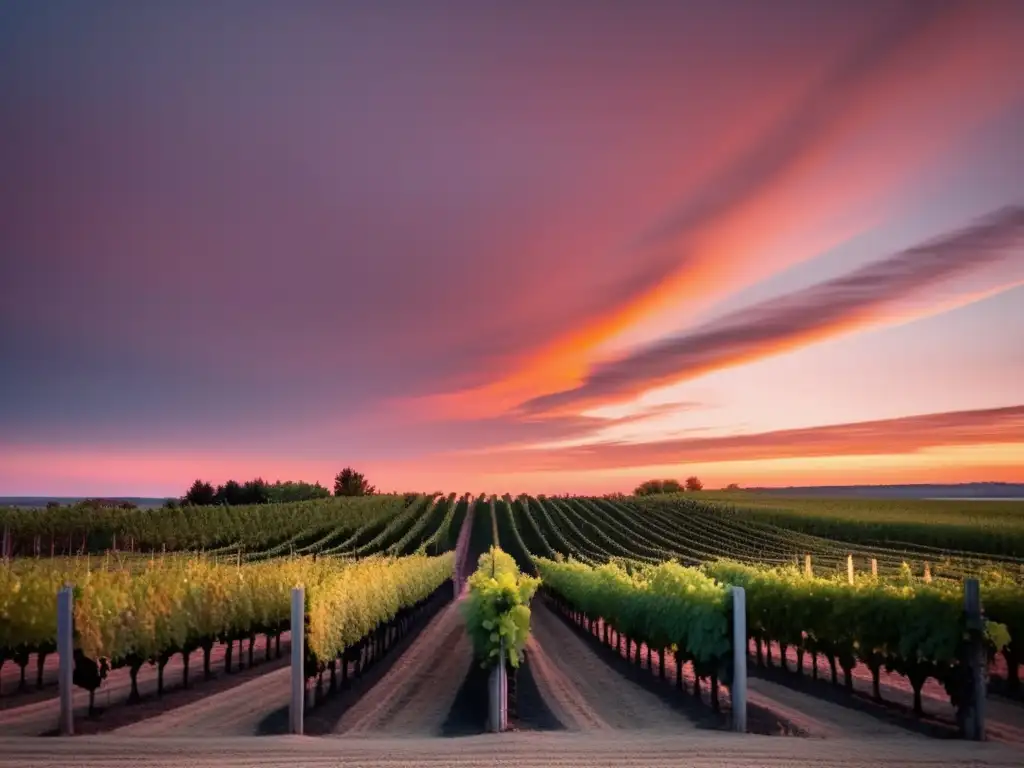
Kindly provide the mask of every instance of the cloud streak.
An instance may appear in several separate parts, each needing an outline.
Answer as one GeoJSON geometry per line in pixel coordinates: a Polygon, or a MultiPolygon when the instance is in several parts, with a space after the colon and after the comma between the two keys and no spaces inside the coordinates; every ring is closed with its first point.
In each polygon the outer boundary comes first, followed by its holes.
{"type": "MultiPolygon", "coordinates": [[[[553,327],[550,342],[521,354],[506,375],[485,385],[431,398],[420,407],[442,409],[456,418],[460,412],[497,413],[533,397],[580,384],[604,343],[668,312],[714,299],[835,246],[885,213],[878,202],[888,191],[931,162],[983,120],[1013,102],[1019,87],[1011,72],[1021,64],[1021,54],[1011,32],[1016,20],[979,4],[937,3],[909,5],[876,19],[870,30],[847,35],[818,78],[807,78],[805,89],[782,100],[781,116],[732,149],[733,158],[714,167],[710,174],[664,196],[677,199],[674,206],[657,203],[664,214],[619,246],[606,249],[618,259],[643,265],[632,280],[618,274],[618,291],[599,304],[599,311],[578,314],[578,324],[567,334],[553,327]],[[949,114],[937,129],[922,137],[907,129],[907,119],[933,122],[936,111],[947,99],[952,87],[972,100],[971,108],[949,114]],[[841,183],[815,187],[838,157],[853,157],[841,183]],[[800,207],[802,220],[815,223],[786,229],[792,208],[800,207]],[[864,140],[886,150],[862,155],[864,140]],[[785,244],[777,253],[765,254],[780,237],[785,244]],[[987,83],[982,90],[968,85],[976,80],[987,83]],[[746,234],[763,228],[756,237],[746,234]]],[[[605,263],[608,254],[594,255],[595,266],[605,263]]],[[[777,92],[764,94],[768,102],[780,96],[777,92]]]]}
{"type": "Polygon", "coordinates": [[[762,193],[805,157],[809,147],[823,140],[843,115],[856,108],[851,104],[876,75],[891,66],[893,58],[922,35],[937,20],[951,15],[956,7],[950,3],[915,3],[883,25],[822,76],[793,109],[760,141],[739,157],[722,175],[667,215],[638,239],[637,246],[641,248],[654,247],[685,237],[762,193]]]}
{"type": "Polygon", "coordinates": [[[878,318],[881,311],[931,288],[1010,259],[1020,261],[1024,253],[1024,208],[1017,206],[1001,209],[965,228],[865,266],[846,275],[779,298],[768,300],[705,324],[688,333],[653,344],[620,359],[600,365],[576,388],[532,399],[523,406],[523,412],[536,413],[557,411],[626,398],[660,385],[678,382],[718,369],[765,357],[867,324],[878,318]]]}
{"type": "Polygon", "coordinates": [[[949,446],[1024,443],[1024,405],[1009,407],[928,414],[889,419],[716,437],[687,438],[649,443],[604,443],[560,449],[556,452],[536,451],[510,452],[501,456],[502,465],[510,471],[582,471],[685,463],[809,457],[903,454],[930,448],[949,446]]]}

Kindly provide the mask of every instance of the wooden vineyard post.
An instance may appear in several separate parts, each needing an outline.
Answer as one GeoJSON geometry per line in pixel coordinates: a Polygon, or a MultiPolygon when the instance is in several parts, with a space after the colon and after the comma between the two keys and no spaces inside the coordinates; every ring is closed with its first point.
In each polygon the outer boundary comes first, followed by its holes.
{"type": "Polygon", "coordinates": [[[501,685],[499,702],[500,706],[499,711],[499,723],[501,732],[507,730],[508,726],[508,675],[506,663],[505,641],[502,638],[500,646],[500,681],[501,685]]]}
{"type": "Polygon", "coordinates": [[[305,682],[304,667],[304,656],[305,600],[304,587],[299,586],[292,589],[291,598],[291,698],[289,716],[289,733],[303,735],[304,697],[305,682]]]}
{"type": "Polygon", "coordinates": [[[965,739],[979,741],[984,740],[985,734],[986,669],[987,659],[983,641],[984,631],[982,620],[979,583],[976,578],[965,579],[964,607],[969,637],[967,648],[967,660],[969,675],[969,684],[961,720],[965,739]]]}
{"type": "Polygon", "coordinates": [[[853,585],[855,581],[854,576],[854,567],[852,554],[848,555],[847,562],[847,568],[848,584],[853,585]]]}
{"type": "Polygon", "coordinates": [[[59,666],[58,675],[59,698],[60,702],[59,731],[61,735],[69,736],[73,734],[73,666],[74,662],[73,647],[73,588],[67,585],[59,590],[57,602],[57,649],[59,666]]]}
{"type": "Polygon", "coordinates": [[[932,578],[929,561],[924,561],[924,574],[923,578],[926,583],[931,583],[932,578]]]}
{"type": "Polygon", "coordinates": [[[489,684],[489,715],[488,719],[489,727],[492,732],[503,732],[507,727],[507,675],[505,665],[505,653],[504,640],[502,638],[500,648],[498,662],[492,669],[489,684]]]}
{"type": "Polygon", "coordinates": [[[733,679],[731,692],[732,704],[732,729],[738,732],[745,733],[747,728],[747,658],[748,650],[747,643],[745,593],[743,587],[732,587],[733,607],[733,679]]]}
{"type": "Polygon", "coordinates": [[[811,555],[806,553],[805,558],[805,574],[808,578],[813,576],[812,563],[811,555]]]}
{"type": "Polygon", "coordinates": [[[871,573],[873,578],[877,578],[878,574],[878,564],[876,558],[871,558],[871,573]]]}
{"type": "Polygon", "coordinates": [[[3,531],[2,546],[2,551],[0,554],[4,563],[7,564],[9,557],[9,546],[10,534],[9,527],[5,526],[3,531]]]}

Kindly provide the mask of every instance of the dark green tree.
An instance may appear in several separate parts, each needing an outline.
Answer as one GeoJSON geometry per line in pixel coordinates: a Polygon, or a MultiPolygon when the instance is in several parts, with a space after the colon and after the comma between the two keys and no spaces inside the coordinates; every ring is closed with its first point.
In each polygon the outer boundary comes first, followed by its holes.
{"type": "Polygon", "coordinates": [[[235,480],[229,480],[224,484],[218,486],[214,496],[213,503],[217,504],[240,505],[245,503],[245,498],[243,486],[235,480]]]}
{"type": "Polygon", "coordinates": [[[683,491],[683,487],[677,480],[668,479],[666,480],[650,480],[643,483],[634,490],[634,495],[640,496],[673,493],[678,493],[683,491]]]}
{"type": "Polygon", "coordinates": [[[271,485],[261,478],[248,481],[242,486],[242,503],[247,504],[264,504],[269,502],[271,497],[270,489],[271,485]]]}
{"type": "Polygon", "coordinates": [[[196,479],[183,498],[184,503],[196,506],[204,506],[214,504],[215,491],[211,483],[198,479],[196,479]]]}
{"type": "Polygon", "coordinates": [[[355,496],[370,495],[376,492],[375,486],[370,485],[363,474],[355,471],[352,467],[346,467],[335,476],[334,491],[335,496],[355,496]]]}

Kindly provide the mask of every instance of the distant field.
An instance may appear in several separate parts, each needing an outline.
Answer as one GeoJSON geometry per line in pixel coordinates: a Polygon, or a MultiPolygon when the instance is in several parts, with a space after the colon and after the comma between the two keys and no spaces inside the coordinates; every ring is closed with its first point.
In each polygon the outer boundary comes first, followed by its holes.
{"type": "Polygon", "coordinates": [[[704,492],[693,496],[721,508],[725,508],[738,517],[767,523],[813,535],[859,543],[908,544],[1024,558],[1024,499],[1002,501],[957,499],[952,500],[823,498],[769,496],[744,492],[704,492]]]}

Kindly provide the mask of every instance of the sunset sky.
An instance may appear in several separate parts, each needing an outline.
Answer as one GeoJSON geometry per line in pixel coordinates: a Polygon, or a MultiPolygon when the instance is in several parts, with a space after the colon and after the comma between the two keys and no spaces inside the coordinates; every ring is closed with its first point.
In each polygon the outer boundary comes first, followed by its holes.
{"type": "Polygon", "coordinates": [[[708,486],[1024,480],[1024,2],[760,2],[215,2],[0,2],[0,495],[181,495],[195,477],[330,480],[350,463],[382,489],[550,493],[626,491],[648,477],[700,476],[708,486]]]}

